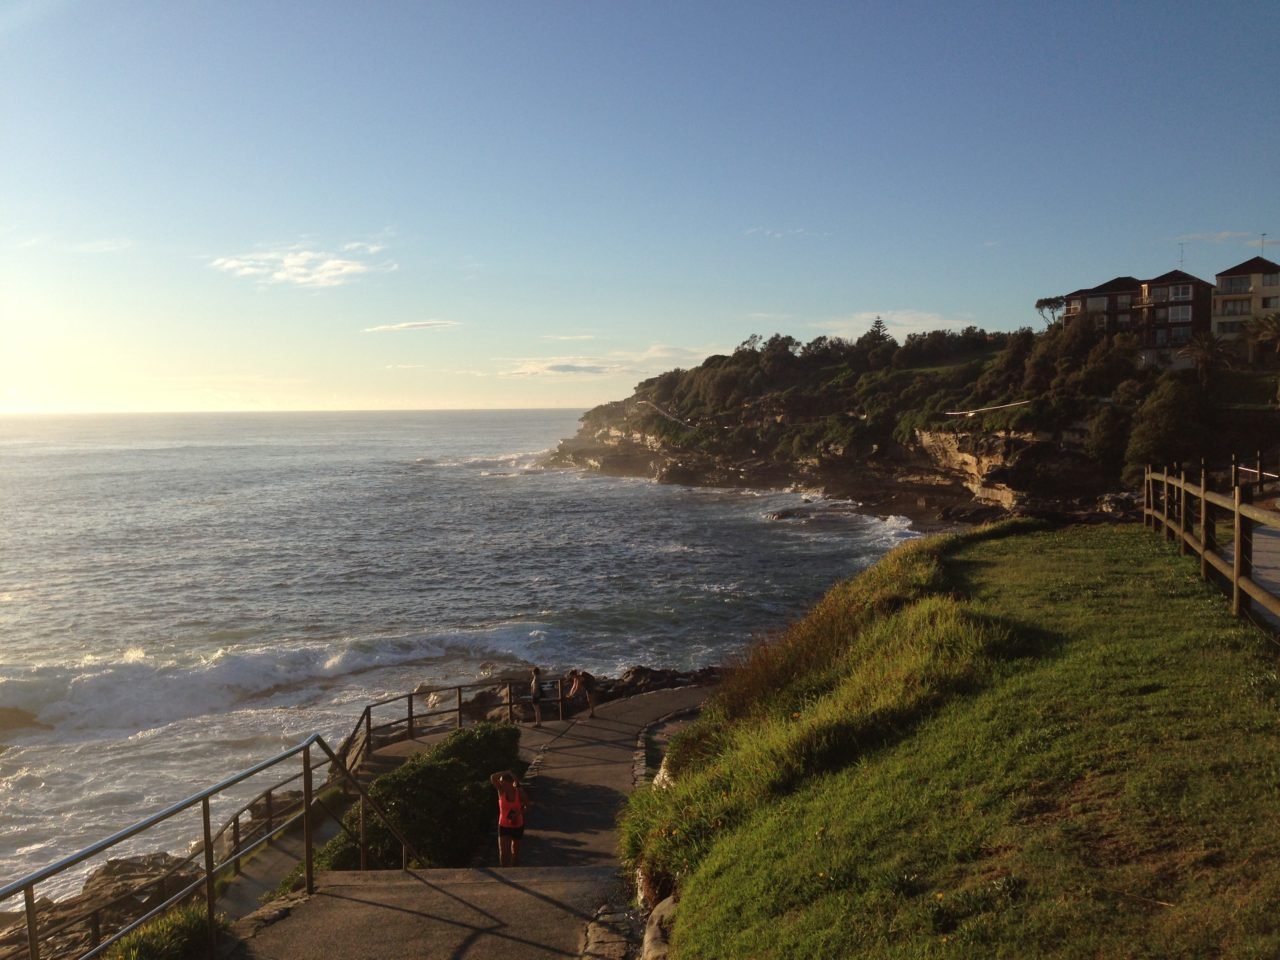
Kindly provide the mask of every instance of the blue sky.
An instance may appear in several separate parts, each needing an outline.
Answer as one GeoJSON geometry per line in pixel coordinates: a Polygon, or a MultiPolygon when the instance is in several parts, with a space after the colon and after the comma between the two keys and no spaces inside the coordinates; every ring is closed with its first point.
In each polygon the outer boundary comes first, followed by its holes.
{"type": "Polygon", "coordinates": [[[1153,276],[1180,265],[1201,278],[1258,254],[1260,232],[1280,255],[1280,114],[1275,105],[1280,23],[1270,2],[1115,3],[391,2],[0,1],[0,411],[586,407],[627,395],[639,379],[731,349],[753,333],[857,336],[880,314],[896,335],[939,327],[1038,327],[1033,301],[1126,274],[1153,276]]]}

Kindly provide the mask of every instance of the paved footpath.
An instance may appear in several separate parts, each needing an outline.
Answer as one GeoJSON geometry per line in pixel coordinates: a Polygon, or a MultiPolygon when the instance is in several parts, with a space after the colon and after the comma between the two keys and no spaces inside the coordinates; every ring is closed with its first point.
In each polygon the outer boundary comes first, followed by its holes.
{"type": "MultiPolygon", "coordinates": [[[[707,696],[708,688],[688,687],[651,693],[599,705],[594,720],[582,714],[566,721],[548,721],[540,729],[522,725],[521,754],[532,764],[527,781],[532,803],[520,867],[497,868],[496,845],[485,856],[485,865],[471,869],[320,873],[315,895],[290,900],[248,916],[234,926],[241,943],[235,954],[245,960],[356,960],[411,960],[423,958],[527,960],[582,956],[585,927],[603,904],[625,902],[617,855],[616,815],[635,778],[637,741],[644,728],[663,718],[696,708],[707,696]]],[[[392,760],[428,747],[430,739],[397,743],[378,752],[392,760]]],[[[624,956],[624,946],[603,944],[594,956],[624,956]]]]}

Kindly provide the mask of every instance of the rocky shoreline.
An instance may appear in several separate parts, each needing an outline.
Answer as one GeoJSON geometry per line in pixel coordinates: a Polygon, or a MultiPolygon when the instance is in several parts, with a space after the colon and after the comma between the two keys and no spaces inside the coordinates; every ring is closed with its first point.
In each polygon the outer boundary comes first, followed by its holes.
{"type": "MultiPolygon", "coordinates": [[[[663,483],[693,486],[790,490],[808,493],[815,499],[849,502],[856,512],[879,517],[904,516],[919,533],[934,533],[1014,516],[1031,516],[1080,522],[1128,520],[1139,516],[1133,496],[1106,493],[1065,466],[1061,467],[1061,490],[1035,495],[1010,485],[1018,459],[1041,459],[1048,444],[1043,438],[959,434],[919,434],[915,450],[875,451],[861,463],[800,459],[788,462],[756,459],[734,461],[702,452],[667,449],[659,438],[612,429],[589,431],[585,428],[578,436],[563,440],[544,462],[545,466],[587,470],[609,476],[648,478],[663,483]]],[[[803,515],[776,516],[783,520],[803,515]]]]}

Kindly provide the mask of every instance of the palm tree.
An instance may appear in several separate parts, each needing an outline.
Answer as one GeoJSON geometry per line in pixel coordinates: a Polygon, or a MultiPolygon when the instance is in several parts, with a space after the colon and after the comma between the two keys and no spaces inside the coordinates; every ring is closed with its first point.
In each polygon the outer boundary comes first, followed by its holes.
{"type": "Polygon", "coordinates": [[[1274,312],[1248,320],[1245,329],[1248,340],[1251,365],[1255,358],[1257,349],[1260,345],[1270,343],[1273,347],[1273,353],[1280,354],[1280,313],[1274,312]]]}
{"type": "Polygon", "coordinates": [[[1232,355],[1226,341],[1208,332],[1196,333],[1177,353],[1178,356],[1191,361],[1195,366],[1201,387],[1207,389],[1213,372],[1220,367],[1230,368],[1232,355]]]}

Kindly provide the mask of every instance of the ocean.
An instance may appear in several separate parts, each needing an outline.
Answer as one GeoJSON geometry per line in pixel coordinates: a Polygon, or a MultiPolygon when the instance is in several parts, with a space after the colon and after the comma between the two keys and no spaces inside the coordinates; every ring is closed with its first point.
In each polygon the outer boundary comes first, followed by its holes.
{"type": "MultiPolygon", "coordinates": [[[[687,488],[539,467],[539,457],[576,431],[578,410],[527,411],[135,415],[0,417],[0,705],[30,712],[42,726],[0,732],[0,884],[12,881],[319,732],[335,743],[349,732],[366,703],[426,684],[466,683],[539,664],[550,678],[574,666],[613,676],[633,664],[688,669],[721,662],[758,636],[785,626],[836,581],[862,570],[911,533],[906,520],[866,517],[832,503],[819,503],[787,520],[773,515],[806,503],[803,493],[687,488]]],[[[177,822],[125,850],[186,849],[195,827],[177,822]]],[[[78,890],[80,875],[72,873],[39,893],[57,897],[78,890]]]]}

